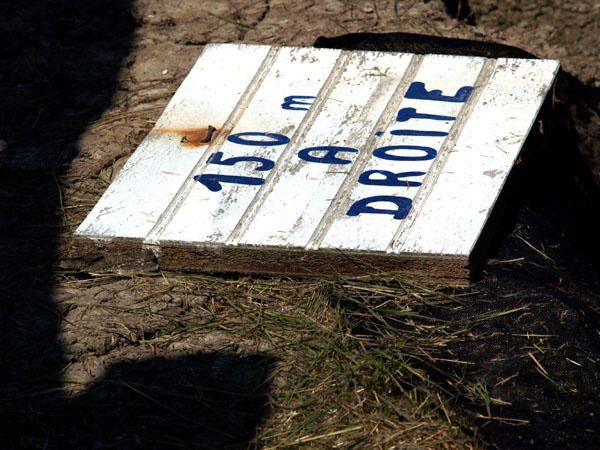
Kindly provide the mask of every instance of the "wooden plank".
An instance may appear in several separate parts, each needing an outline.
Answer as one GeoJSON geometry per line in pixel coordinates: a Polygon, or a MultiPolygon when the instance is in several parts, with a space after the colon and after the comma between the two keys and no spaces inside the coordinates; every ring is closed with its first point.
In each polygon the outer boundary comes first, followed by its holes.
{"type": "MultiPolygon", "coordinates": [[[[318,113],[302,140],[296,142],[270,183],[263,198],[256,205],[251,217],[247,218],[248,224],[241,223],[240,237],[233,236],[228,243],[247,245],[265,245],[299,247],[305,246],[327,210],[341,185],[347,177],[348,170],[359,151],[370,139],[372,130],[376,125],[390,101],[399,87],[404,88],[403,77],[412,59],[410,55],[398,55],[356,52],[351,54],[342,74],[332,90],[327,101],[315,106],[313,112],[318,113]],[[353,151],[340,153],[337,157],[344,158],[345,164],[326,164],[309,162],[298,157],[298,152],[305,148],[339,147],[344,143],[353,151]]],[[[323,151],[316,150],[310,154],[317,156],[323,155],[323,151]]]]}
{"type": "MultiPolygon", "coordinates": [[[[447,144],[449,135],[457,123],[456,119],[471,98],[471,94],[462,101],[436,101],[404,97],[387,122],[386,127],[375,132],[383,132],[371,148],[365,149],[364,158],[357,161],[345,187],[338,194],[339,207],[330,209],[310,244],[310,248],[339,248],[355,250],[386,251],[393,239],[402,221],[387,214],[367,214],[349,215],[353,206],[366,199],[387,197],[413,200],[423,184],[431,183],[435,180],[425,180],[432,166],[448,148],[447,144]],[[396,174],[406,174],[400,178],[396,174]]],[[[425,59],[411,83],[412,87],[422,82],[427,90],[438,90],[455,100],[454,95],[461,89],[474,86],[484,66],[485,58],[475,58],[435,55],[425,59]]],[[[373,207],[397,208],[393,203],[376,201],[370,203],[373,207]]]]}
{"type": "Polygon", "coordinates": [[[271,50],[269,46],[227,45],[208,45],[168,105],[151,132],[129,159],[117,177],[78,229],[77,235],[102,238],[120,237],[142,239],[149,233],[191,172],[203,155],[207,145],[201,142],[208,131],[209,125],[220,131],[261,67],[271,50]]]}
{"type": "Polygon", "coordinates": [[[541,107],[542,101],[558,70],[558,65],[555,61],[541,60],[499,59],[490,80],[464,126],[428,196],[406,223],[402,233],[390,248],[395,253],[470,255],[501,190],[541,107]]]}
{"type": "Polygon", "coordinates": [[[229,158],[255,158],[249,162],[230,160],[232,165],[217,164],[215,159],[197,167],[194,175],[196,181],[188,178],[189,189],[185,192],[179,206],[166,217],[164,230],[149,238],[149,244],[156,239],[160,241],[211,242],[223,242],[230,236],[277,161],[303,131],[304,110],[295,109],[304,105],[298,104],[291,109],[284,109],[285,99],[291,96],[320,96],[319,92],[328,79],[333,83],[337,78],[337,72],[344,67],[346,58],[338,60],[341,54],[338,50],[323,51],[306,48],[284,48],[280,49],[267,75],[261,81],[256,93],[232,129],[227,141],[217,150],[221,152],[221,159],[226,163],[229,158]],[[228,181],[231,176],[240,178],[234,184],[228,181]]]}
{"type": "Polygon", "coordinates": [[[315,274],[351,274],[384,270],[419,270],[445,279],[464,280],[468,275],[469,259],[557,72],[557,61],[405,54],[382,52],[344,52],[337,50],[221,44],[207,47],[155,126],[76,233],[84,244],[86,261],[95,250],[126,256],[128,265],[138,258],[166,269],[315,274]]]}

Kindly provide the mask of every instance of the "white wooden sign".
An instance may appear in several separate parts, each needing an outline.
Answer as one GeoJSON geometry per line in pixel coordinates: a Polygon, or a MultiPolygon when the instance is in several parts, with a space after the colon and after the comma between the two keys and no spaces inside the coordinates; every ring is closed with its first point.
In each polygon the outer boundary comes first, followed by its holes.
{"type": "Polygon", "coordinates": [[[424,270],[446,279],[467,277],[470,258],[560,65],[556,61],[355,51],[228,44],[207,45],[197,62],[151,131],[76,232],[76,237],[105,247],[150,248],[166,269],[312,274],[410,270],[424,270]]]}

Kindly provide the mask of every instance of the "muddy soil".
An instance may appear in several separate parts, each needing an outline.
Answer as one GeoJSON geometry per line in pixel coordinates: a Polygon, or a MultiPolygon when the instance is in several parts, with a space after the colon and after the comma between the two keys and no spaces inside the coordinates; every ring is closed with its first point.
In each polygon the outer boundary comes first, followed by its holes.
{"type": "Polygon", "coordinates": [[[101,3],[46,0],[33,3],[18,0],[5,7],[0,22],[0,175],[0,289],[1,305],[0,408],[1,448],[236,448],[277,446],[363,448],[597,448],[600,419],[600,306],[594,180],[600,181],[600,3],[594,0],[470,1],[232,0],[215,2],[186,0],[108,0],[101,3]],[[470,290],[435,290],[454,299],[445,309],[420,303],[412,308],[422,316],[457,324],[478,316],[440,346],[431,345],[434,364],[416,363],[417,379],[431,387],[438,408],[419,425],[411,422],[425,401],[395,417],[361,411],[363,399],[329,411],[313,421],[345,425],[313,434],[303,411],[338,380],[314,371],[310,393],[287,400],[299,361],[281,351],[283,343],[251,321],[242,322],[246,306],[263,302],[288,317],[297,304],[310,304],[316,292],[331,308],[317,317],[341,317],[347,333],[370,338],[380,330],[344,301],[348,289],[342,280],[337,291],[323,290],[317,281],[216,276],[197,277],[156,272],[99,274],[89,270],[74,270],[60,260],[74,228],[81,222],[154,123],[207,42],[237,42],[309,46],[319,37],[358,32],[407,32],[459,38],[491,40],[519,47],[537,56],[560,59],[567,81],[550,120],[557,127],[544,138],[552,152],[534,158],[484,267],[470,290]],[[299,434],[278,434],[295,426],[299,434]]]}

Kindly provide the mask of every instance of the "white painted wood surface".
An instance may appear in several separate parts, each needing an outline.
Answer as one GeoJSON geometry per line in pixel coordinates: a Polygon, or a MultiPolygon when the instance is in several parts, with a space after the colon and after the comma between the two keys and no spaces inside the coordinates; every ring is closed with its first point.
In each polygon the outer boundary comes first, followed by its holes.
{"type": "MultiPolygon", "coordinates": [[[[385,111],[412,60],[410,55],[394,55],[382,53],[361,53],[348,54],[339,78],[331,81],[331,91],[324,101],[314,105],[311,127],[303,137],[292,144],[283,168],[267,187],[265,195],[256,205],[252,215],[246,216],[247,223],[242,223],[243,237],[233,236],[230,242],[234,244],[264,245],[302,247],[306,246],[343,182],[347,177],[352,163],[341,166],[307,162],[297,157],[297,152],[304,148],[332,145],[345,146],[358,149],[363,152],[366,145],[372,141],[372,131],[385,111]],[[385,77],[378,73],[376,67],[385,72],[385,77]],[[287,204],[284,215],[281,209],[282,204],[287,204]],[[293,202],[290,201],[290,193],[294,193],[293,202]]],[[[356,160],[358,153],[344,153],[348,159],[356,160]]]]}
{"type": "Polygon", "coordinates": [[[97,204],[75,233],[79,235],[103,238],[119,237],[143,239],[148,235],[203,155],[202,151],[188,148],[180,142],[181,136],[157,131],[164,129],[190,129],[211,125],[217,128],[222,128],[271,50],[268,46],[227,45],[223,46],[209,46],[205,50],[168,105],[151,132],[133,154],[97,204]]]}
{"type": "Polygon", "coordinates": [[[334,250],[401,255],[448,255],[469,258],[559,68],[557,61],[390,53],[225,44],[206,45],[205,50],[153,128],[75,234],[95,240],[126,238],[137,240],[160,253],[160,246],[173,244],[196,247],[295,248],[309,251],[334,250]],[[201,130],[206,129],[206,139],[202,139],[201,130]]]}
{"type": "MultiPolygon", "coordinates": [[[[433,163],[440,160],[442,153],[447,151],[446,142],[449,136],[423,136],[391,135],[392,130],[426,130],[449,134],[456,125],[456,120],[412,119],[400,122],[395,120],[395,112],[405,108],[413,108],[419,113],[424,113],[455,117],[459,116],[464,107],[464,102],[441,102],[399,97],[397,106],[386,125],[384,134],[373,143],[373,147],[396,146],[427,146],[437,151],[439,155],[435,159],[415,161],[403,161],[385,160],[373,156],[372,148],[365,149],[363,161],[357,161],[354,172],[349,178],[346,191],[339,192],[341,213],[348,209],[353,203],[367,197],[382,195],[401,196],[413,200],[420,190],[420,186],[394,186],[366,185],[358,182],[359,175],[368,170],[386,170],[394,173],[409,172],[419,172],[424,174],[405,178],[410,181],[428,184],[426,177],[431,177],[430,169],[433,163]]],[[[377,251],[386,250],[400,225],[398,220],[390,220],[390,215],[372,214],[363,214],[353,217],[338,213],[331,216],[332,222],[324,224],[322,234],[314,237],[311,248],[340,248],[377,251]]],[[[462,57],[433,55],[424,59],[414,77],[428,86],[442,88],[444,93],[452,95],[461,87],[467,85],[474,85],[485,63],[484,58],[474,58],[466,59],[462,57]]],[[[396,154],[421,155],[421,151],[399,149],[396,154]]]]}
{"type": "Polygon", "coordinates": [[[407,220],[406,225],[391,248],[394,253],[416,252],[427,253],[469,255],[476,243],[480,233],[532,126],[541,101],[552,82],[558,67],[556,61],[544,60],[511,60],[502,58],[497,61],[495,69],[463,127],[428,196],[407,220]],[[419,230],[414,225],[424,227],[419,230]]]}
{"type": "MultiPolygon", "coordinates": [[[[306,111],[286,110],[280,108],[284,98],[291,95],[316,95],[332,71],[341,52],[337,50],[318,51],[304,48],[281,48],[262,79],[255,80],[257,90],[247,105],[237,105],[245,111],[233,126],[231,134],[243,132],[276,133],[292,138],[300,131],[306,111]]],[[[164,230],[155,237],[160,240],[172,240],[198,242],[225,242],[240,220],[259,190],[259,186],[240,184],[224,184],[222,191],[212,192],[203,185],[188,178],[189,187],[180,199],[181,205],[168,216],[164,230]]],[[[257,146],[241,145],[227,141],[214,151],[222,151],[225,157],[251,156],[265,158],[275,162],[285,153],[286,145],[268,146],[257,146]]],[[[205,163],[196,168],[194,175],[216,174],[266,177],[265,172],[252,170],[258,163],[252,162],[227,166],[205,163]]],[[[254,139],[268,139],[249,136],[254,139]]]]}

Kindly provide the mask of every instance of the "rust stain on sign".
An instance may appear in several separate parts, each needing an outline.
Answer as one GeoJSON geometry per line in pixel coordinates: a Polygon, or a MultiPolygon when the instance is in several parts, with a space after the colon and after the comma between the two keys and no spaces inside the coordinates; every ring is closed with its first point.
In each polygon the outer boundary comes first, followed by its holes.
{"type": "Polygon", "coordinates": [[[205,127],[189,128],[175,129],[171,128],[165,129],[157,129],[153,132],[164,135],[173,135],[181,137],[180,143],[186,147],[199,147],[204,146],[212,141],[218,134],[219,130],[211,125],[205,127]]]}

